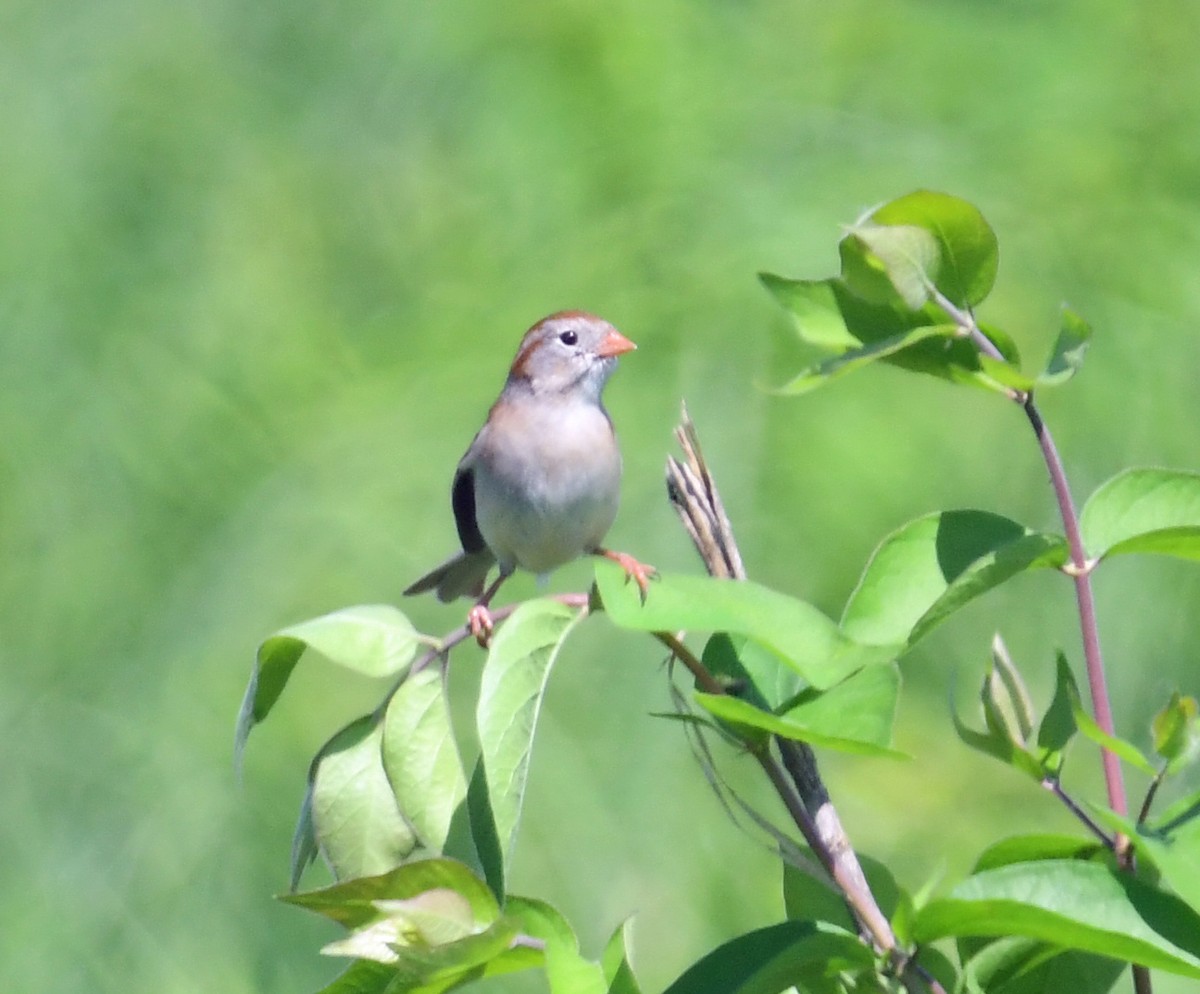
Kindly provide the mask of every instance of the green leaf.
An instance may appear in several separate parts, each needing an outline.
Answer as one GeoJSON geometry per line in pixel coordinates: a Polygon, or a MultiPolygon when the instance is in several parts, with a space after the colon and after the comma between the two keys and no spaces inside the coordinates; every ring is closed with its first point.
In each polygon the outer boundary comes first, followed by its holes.
{"type": "Polygon", "coordinates": [[[349,929],[356,929],[384,917],[376,902],[380,901],[407,900],[432,890],[450,890],[462,896],[470,907],[475,922],[485,926],[497,920],[500,914],[499,905],[489,888],[463,864],[449,859],[438,858],[413,861],[378,875],[352,879],[313,891],[281,896],[279,900],[325,916],[349,929]]]}
{"type": "Polygon", "coordinates": [[[872,212],[869,219],[875,226],[912,226],[923,229],[934,237],[938,249],[936,270],[925,273],[932,283],[954,303],[960,306],[975,306],[985,299],[993,287],[998,269],[998,243],[994,232],[979,210],[967,201],[945,194],[920,189],[897,199],[872,212]]]}
{"type": "Polygon", "coordinates": [[[1006,382],[1018,377],[1019,355],[1012,339],[994,326],[980,326],[1005,358],[1003,370],[986,364],[974,344],[952,332],[943,311],[931,303],[912,311],[899,302],[875,304],[856,296],[841,279],[793,280],[769,274],[759,274],[764,285],[790,314],[801,340],[834,357],[827,366],[816,366],[801,374],[790,387],[797,392],[829,381],[831,377],[860,367],[866,361],[877,360],[899,368],[991,390],[1007,390],[1006,382]]]}
{"type": "Polygon", "coordinates": [[[500,848],[505,864],[511,860],[526,786],[535,728],[550,671],[567,634],[584,615],[553,600],[537,600],[522,604],[496,633],[483,670],[477,708],[477,726],[490,803],[500,848]]]}
{"type": "Polygon", "coordinates": [[[503,855],[490,800],[484,766],[481,758],[475,765],[468,785],[467,806],[470,831],[470,848],[477,857],[489,887],[498,900],[503,900],[506,886],[503,855]]]}
{"type": "Polygon", "coordinates": [[[311,648],[339,666],[370,677],[396,676],[407,667],[421,646],[431,644],[431,640],[417,632],[398,609],[386,605],[363,605],[338,611],[282,629],[260,645],[252,675],[239,712],[235,737],[235,757],[239,765],[246,740],[252,727],[264,720],[278,699],[304,651],[311,648]]]}
{"type": "Polygon", "coordinates": [[[575,933],[561,913],[546,902],[524,897],[510,897],[505,907],[506,916],[518,924],[522,934],[541,940],[544,944],[545,970],[551,994],[605,994],[610,988],[601,964],[589,961],[581,955],[575,933]]]}
{"type": "Polygon", "coordinates": [[[1139,855],[1157,867],[1161,874],[1161,880],[1194,909],[1200,909],[1200,795],[1196,795],[1189,812],[1159,821],[1156,825],[1136,824],[1132,819],[1118,815],[1110,810],[1095,807],[1096,819],[1129,837],[1139,855]]]}
{"type": "Polygon", "coordinates": [[[1067,688],[1071,699],[1073,718],[1080,733],[1090,740],[1111,752],[1151,777],[1155,776],[1157,771],[1136,746],[1129,742],[1109,734],[1102,729],[1091,715],[1084,710],[1077,688],[1073,684],[1067,688]]]}
{"type": "Polygon", "coordinates": [[[1060,650],[1056,660],[1056,684],[1053,698],[1039,725],[1037,744],[1041,750],[1041,761],[1054,776],[1060,772],[1066,748],[1077,730],[1073,712],[1072,701],[1078,699],[1078,690],[1064,654],[1060,650]]]}
{"type": "Polygon", "coordinates": [[[396,972],[393,967],[370,960],[358,960],[351,964],[349,968],[335,979],[332,983],[321,989],[317,994],[386,994],[389,985],[396,976],[396,972]]]}
{"type": "Polygon", "coordinates": [[[1100,864],[1073,860],[1047,860],[1009,865],[974,875],[957,886],[947,898],[931,902],[918,912],[913,934],[921,944],[950,936],[1023,936],[1060,946],[1095,953],[1200,979],[1200,915],[1178,898],[1100,864]]]}
{"type": "Polygon", "coordinates": [[[305,871],[315,860],[319,852],[319,847],[312,815],[313,793],[313,780],[318,764],[316,760],[310,767],[309,777],[293,837],[291,852],[290,891],[296,890],[305,871]]]}
{"type": "Polygon", "coordinates": [[[1177,691],[1173,691],[1169,702],[1152,718],[1153,747],[1156,753],[1171,764],[1188,758],[1195,753],[1200,737],[1200,723],[1197,719],[1198,709],[1196,699],[1189,696],[1183,696],[1177,691]]]}
{"type": "Polygon", "coordinates": [[[1111,958],[1073,951],[1062,951],[1052,945],[1021,937],[1004,937],[991,942],[976,944],[974,954],[964,958],[965,990],[985,991],[989,994],[1074,994],[1103,994],[1112,988],[1126,968],[1124,964],[1111,958]]]}
{"type": "Polygon", "coordinates": [[[715,717],[735,728],[740,737],[751,743],[762,743],[767,735],[776,735],[792,740],[803,741],[815,746],[861,755],[895,758],[909,758],[904,754],[883,746],[837,734],[830,734],[810,728],[794,720],[777,716],[768,711],[764,711],[745,701],[726,695],[717,695],[698,692],[694,695],[697,702],[715,717]]]}
{"type": "Polygon", "coordinates": [[[1044,386],[1056,386],[1067,382],[1081,369],[1087,349],[1092,337],[1092,328],[1083,318],[1065,306],[1062,312],[1062,321],[1058,337],[1046,369],[1037,379],[1038,384],[1044,386]]]}
{"type": "Polygon", "coordinates": [[[695,963],[667,988],[665,994],[778,994],[796,984],[807,970],[823,975],[826,970],[839,968],[867,970],[873,968],[873,954],[853,935],[829,925],[800,921],[789,921],[750,932],[722,945],[695,963]]]}
{"type": "Polygon", "coordinates": [[[870,644],[912,646],[963,605],[1025,570],[1060,566],[1067,558],[1065,541],[1060,537],[1031,532],[1009,519],[982,510],[942,511],[913,520],[887,537],[876,549],[846,607],[842,621],[843,631],[853,639],[870,644]]]}
{"type": "Polygon", "coordinates": [[[886,665],[864,668],[833,687],[823,691],[808,688],[799,694],[781,715],[783,720],[821,734],[883,748],[886,755],[905,758],[904,754],[890,750],[901,678],[898,665],[894,662],[886,665]]]}
{"type": "Polygon", "coordinates": [[[907,308],[915,311],[923,306],[929,298],[941,266],[939,243],[928,230],[914,225],[898,224],[878,224],[868,219],[853,224],[839,244],[842,279],[855,294],[873,303],[888,303],[897,295],[907,308]]]}
{"type": "Polygon", "coordinates": [[[379,719],[369,715],[356,720],[337,733],[319,752],[311,776],[311,812],[316,841],[337,879],[341,880],[379,873],[395,866],[416,848],[416,839],[401,813],[383,767],[381,752],[383,729],[379,719]]]}
{"type": "Polygon", "coordinates": [[[326,945],[321,951],[327,955],[372,959],[385,963],[395,963],[398,958],[395,945],[440,945],[455,942],[476,933],[476,924],[470,903],[461,895],[447,888],[436,888],[408,898],[374,901],[375,907],[380,913],[377,919],[355,930],[345,938],[326,945]]]}
{"type": "Polygon", "coordinates": [[[442,853],[451,831],[452,823],[466,798],[466,783],[453,732],[441,668],[428,668],[412,674],[397,689],[386,709],[383,730],[383,765],[401,811],[423,847],[432,853],[442,853]]]}
{"type": "MultiPolygon", "coordinates": [[[[838,353],[858,347],[870,339],[863,338],[860,327],[852,332],[843,311],[845,291],[837,280],[794,280],[767,273],[759,273],[759,280],[792,317],[796,330],[802,340],[824,351],[838,353]]],[[[891,330],[885,335],[877,335],[872,338],[889,337],[895,334],[900,320],[893,310],[883,324],[891,330]]]]}
{"type": "Polygon", "coordinates": [[[824,690],[865,665],[890,662],[894,655],[887,647],[863,646],[844,636],[833,622],[812,605],[748,581],[722,580],[697,576],[665,574],[652,583],[644,605],[634,585],[625,583],[625,574],[617,565],[601,560],[595,566],[596,583],[606,612],[617,626],[634,630],[675,632],[681,630],[712,631],[745,635],[767,648],[814,686],[824,690]]]}
{"type": "Polygon", "coordinates": [[[739,697],[766,710],[774,710],[795,695],[803,681],[795,670],[781,662],[778,656],[745,636],[718,632],[709,638],[702,655],[702,661],[711,674],[725,685],[732,696],[739,697]]]}
{"type": "Polygon", "coordinates": [[[609,994],[643,994],[630,965],[627,950],[627,921],[614,930],[605,948],[601,962],[609,994]]]}
{"type": "Polygon", "coordinates": [[[981,693],[981,699],[986,723],[991,731],[1006,737],[1016,745],[1023,748],[1027,744],[1032,733],[1032,704],[1022,677],[1010,657],[1001,637],[997,634],[993,639],[992,650],[981,693]]]}
{"type": "Polygon", "coordinates": [[[936,337],[947,338],[953,336],[956,330],[953,325],[929,325],[911,329],[847,351],[806,368],[789,381],[774,391],[781,395],[797,395],[808,392],[846,374],[857,370],[878,360],[885,359],[909,348],[919,342],[936,337]]]}
{"type": "Polygon", "coordinates": [[[1130,469],[1119,474],[1100,486],[1087,501],[1081,514],[1080,526],[1086,548],[1093,558],[1100,559],[1116,554],[1139,553],[1165,554],[1191,560],[1200,560],[1200,473],[1155,469],[1130,469]]]}
{"type": "Polygon", "coordinates": [[[1086,839],[1075,836],[1045,833],[1038,833],[1008,837],[988,846],[978,857],[973,870],[976,874],[1010,864],[1051,860],[1090,859],[1097,855],[1103,855],[1106,851],[1102,845],[1093,839],[1086,839]]]}
{"type": "MultiPolygon", "coordinates": [[[[956,709],[953,685],[950,692],[950,712],[953,726],[959,739],[970,748],[992,757],[1016,769],[1040,783],[1047,773],[1041,761],[1003,728],[997,727],[994,714],[988,721],[987,732],[979,732],[966,725],[959,716],[956,709]]],[[[988,681],[985,676],[985,688],[988,681]]]]}
{"type": "MultiPolygon", "coordinates": [[[[786,915],[791,920],[825,922],[851,932],[856,928],[843,897],[823,878],[819,878],[783,862],[783,896],[786,915]]],[[[903,899],[907,897],[886,864],[866,854],[856,853],[871,893],[884,915],[891,917],[903,899]]],[[[808,846],[799,846],[799,853],[816,868],[821,862],[808,846]]]]}

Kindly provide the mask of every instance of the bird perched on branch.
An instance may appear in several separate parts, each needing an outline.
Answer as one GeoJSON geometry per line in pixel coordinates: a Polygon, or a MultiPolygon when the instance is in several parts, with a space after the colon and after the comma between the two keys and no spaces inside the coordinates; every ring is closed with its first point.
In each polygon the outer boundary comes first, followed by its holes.
{"type": "Polygon", "coordinates": [[[621,457],[612,423],[600,397],[619,356],[637,347],[608,322],[581,311],[563,311],[540,320],[523,337],[501,393],[457,468],[452,485],[452,505],[463,550],[404,590],[407,596],[433,589],[446,602],[468,594],[476,598],[467,622],[477,641],[486,646],[494,625],[488,607],[501,585],[518,567],[542,576],[586,553],[614,559],[638,585],[644,598],[654,570],[628,554],[607,550],[601,544],[617,513],[621,472],[621,457]],[[485,588],[485,581],[493,564],[499,564],[498,577],[485,588]]]}

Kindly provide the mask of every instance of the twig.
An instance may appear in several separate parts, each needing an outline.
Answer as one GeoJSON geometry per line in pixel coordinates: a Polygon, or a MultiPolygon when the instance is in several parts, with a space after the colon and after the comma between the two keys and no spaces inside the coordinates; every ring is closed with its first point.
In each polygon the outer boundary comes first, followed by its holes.
{"type": "MultiPolygon", "coordinates": [[[[1115,734],[1110,699],[1103,662],[1090,575],[1094,563],[1088,560],[1081,536],[1078,517],[1061,458],[1052,436],[1035,403],[1032,392],[1011,391],[1009,396],[1021,405],[1036,437],[1051,480],[1067,540],[1070,557],[1069,567],[1065,570],[1074,582],[1086,668],[1094,716],[1101,729],[1111,736],[1115,734]]],[[[933,299],[986,356],[1003,361],[1004,357],[979,326],[971,311],[957,306],[935,287],[930,286],[933,299]]],[[[1111,750],[1102,747],[1102,762],[1109,805],[1119,815],[1128,815],[1128,805],[1123,777],[1118,757],[1111,750]]],[[[1112,841],[1118,864],[1128,870],[1133,869],[1134,855],[1130,840],[1119,832],[1112,841]]],[[[1151,994],[1149,971],[1144,967],[1133,965],[1132,969],[1136,994],[1151,994]]]]}
{"type": "Polygon", "coordinates": [[[1056,796],[1079,821],[1109,850],[1115,850],[1115,840],[1107,834],[1063,789],[1059,780],[1053,777],[1047,777],[1042,780],[1042,786],[1056,796]]]}
{"type": "MultiPolygon", "coordinates": [[[[875,899],[817,769],[815,756],[806,744],[775,737],[778,761],[767,748],[750,749],[799,830],[837,887],[866,936],[879,951],[890,958],[902,978],[914,972],[934,994],[945,994],[937,980],[905,958],[887,919],[875,899]]],[[[702,455],[695,427],[684,407],[676,435],[685,459],[668,458],[667,479],[669,497],[709,572],[714,577],[741,580],[747,576],[730,523],[714,481],[702,455]]],[[[677,637],[662,632],[655,635],[670,648],[694,676],[698,687],[708,693],[723,693],[727,691],[677,637]]]]}

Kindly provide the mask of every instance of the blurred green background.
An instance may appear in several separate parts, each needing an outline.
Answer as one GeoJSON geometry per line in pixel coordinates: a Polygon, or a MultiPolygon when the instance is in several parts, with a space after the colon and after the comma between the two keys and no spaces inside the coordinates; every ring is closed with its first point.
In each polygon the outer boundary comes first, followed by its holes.
{"type": "MultiPolygon", "coordinates": [[[[1010,330],[1034,366],[1048,351],[1064,300],[1098,329],[1084,377],[1043,400],[1080,498],[1125,464],[1200,464],[1200,65],[1194,57],[1200,10],[1192,0],[841,3],[684,0],[410,3],[28,3],[0,11],[0,750],[0,989],[9,992],[308,992],[339,968],[315,951],[338,930],[270,898],[286,886],[290,835],[311,751],[379,692],[308,665],[251,743],[242,786],[231,771],[232,724],[258,640],[282,625],[356,602],[386,602],[456,545],[447,494],[452,469],[498,389],[522,330],[559,307],[594,309],[639,343],[607,391],[626,454],[625,498],[611,542],[665,569],[699,568],[663,497],[662,467],[681,400],[687,399],[755,577],[838,613],[874,543],[904,521],[939,507],[986,507],[1043,528],[1056,524],[1045,474],[1020,413],[993,397],[879,369],[794,401],[757,390],[796,371],[798,347],[754,273],[823,276],[835,270],[838,228],[866,207],[923,185],[978,203],[1001,237],[1001,279],[982,316],[1010,330]]],[[[648,716],[667,705],[659,651],[596,620],[582,629],[555,676],[542,723],[513,889],[553,900],[575,921],[588,952],[631,915],[635,965],[652,992],[717,942],[782,914],[772,856],[726,822],[674,725],[648,716]]],[[[1079,658],[1069,584],[1041,575],[1023,579],[974,606],[908,659],[897,743],[916,757],[907,765],[828,756],[824,768],[853,839],[916,887],[938,871],[954,880],[988,840],[1022,829],[1074,830],[1049,796],[952,742],[945,698],[953,670],[965,701],[998,627],[1043,693],[1056,646],[1079,658]]],[[[1125,561],[1099,575],[1098,593],[1119,726],[1136,739],[1173,686],[1196,692],[1199,577],[1173,561],[1125,561]]],[[[461,611],[424,600],[404,604],[419,627],[437,633],[461,622],[461,611]]],[[[1094,757],[1081,748],[1067,780],[1098,799],[1094,757]]],[[[481,657],[472,649],[454,660],[464,701],[481,657]]],[[[555,576],[555,590],[582,588],[589,568],[578,563],[555,576]]],[[[732,759],[732,776],[766,804],[749,767],[732,759]]],[[[503,599],[535,591],[522,577],[503,599]]]]}

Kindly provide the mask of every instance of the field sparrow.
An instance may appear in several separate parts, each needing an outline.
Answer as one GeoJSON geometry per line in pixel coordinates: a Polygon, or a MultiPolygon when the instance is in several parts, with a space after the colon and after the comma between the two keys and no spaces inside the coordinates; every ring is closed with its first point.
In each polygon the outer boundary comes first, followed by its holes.
{"type": "Polygon", "coordinates": [[[477,599],[467,618],[471,633],[485,646],[494,627],[488,606],[499,587],[518,567],[545,577],[554,569],[584,554],[602,555],[618,562],[645,595],[653,569],[626,554],[607,550],[600,545],[618,510],[621,458],[612,424],[600,398],[618,356],[637,347],[606,321],[581,311],[567,311],[550,315],[533,326],[523,337],[502,391],[457,468],[452,485],[452,505],[463,551],[412,584],[404,593],[411,596],[435,588],[439,599],[446,602],[467,594],[477,599]],[[497,578],[485,589],[486,576],[495,562],[500,566],[497,578]]]}

